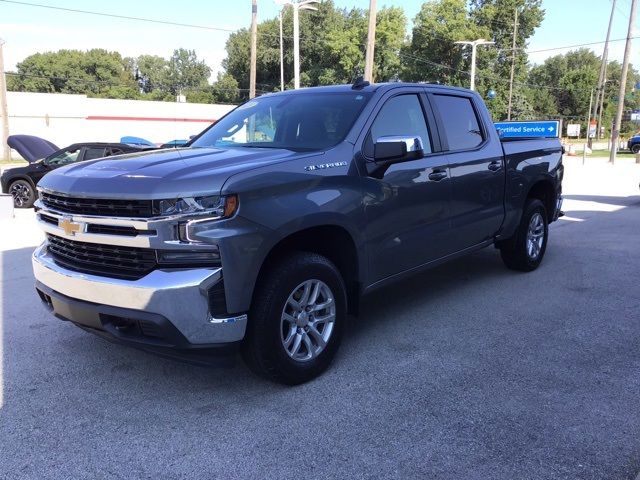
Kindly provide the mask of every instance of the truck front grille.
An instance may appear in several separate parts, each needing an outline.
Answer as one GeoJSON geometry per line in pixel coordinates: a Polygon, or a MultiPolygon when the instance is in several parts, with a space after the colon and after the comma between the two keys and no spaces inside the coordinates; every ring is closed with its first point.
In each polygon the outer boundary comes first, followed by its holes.
{"type": "Polygon", "coordinates": [[[157,266],[156,254],[155,250],[139,248],[89,243],[74,241],[48,234],[48,250],[56,263],[65,268],[79,272],[110,277],[134,280],[142,277],[152,271],[157,266]]]}
{"type": "Polygon", "coordinates": [[[68,197],[41,191],[40,198],[43,204],[50,209],[65,213],[114,217],[148,218],[153,216],[153,200],[147,200],[102,199],[68,197]]]}

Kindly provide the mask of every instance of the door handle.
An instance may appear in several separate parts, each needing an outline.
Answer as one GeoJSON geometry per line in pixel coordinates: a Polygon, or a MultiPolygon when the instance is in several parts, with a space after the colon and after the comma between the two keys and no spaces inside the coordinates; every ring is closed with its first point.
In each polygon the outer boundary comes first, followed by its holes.
{"type": "Polygon", "coordinates": [[[493,160],[488,166],[488,169],[495,172],[496,171],[500,170],[502,168],[501,161],[497,160],[493,160]]]}
{"type": "Polygon", "coordinates": [[[428,176],[430,180],[435,181],[439,181],[447,177],[448,176],[446,171],[444,170],[438,169],[434,169],[428,176]]]}

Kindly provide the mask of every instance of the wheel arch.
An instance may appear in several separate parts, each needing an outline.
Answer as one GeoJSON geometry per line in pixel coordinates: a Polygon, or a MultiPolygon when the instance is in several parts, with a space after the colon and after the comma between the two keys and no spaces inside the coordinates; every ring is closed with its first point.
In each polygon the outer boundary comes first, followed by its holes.
{"type": "Polygon", "coordinates": [[[257,277],[256,285],[268,269],[277,264],[279,259],[291,252],[298,251],[313,252],[328,258],[338,269],[346,285],[348,312],[357,314],[361,283],[362,268],[360,264],[360,258],[354,237],[345,227],[335,224],[323,224],[308,227],[289,233],[272,246],[262,261],[257,277]]]}
{"type": "Polygon", "coordinates": [[[34,190],[35,193],[36,189],[36,185],[32,179],[27,175],[23,174],[19,174],[9,178],[6,180],[7,188],[8,189],[14,183],[19,180],[23,180],[26,181],[31,185],[34,190]]]}
{"type": "Polygon", "coordinates": [[[556,206],[557,194],[554,184],[550,178],[542,178],[532,183],[527,193],[526,200],[533,199],[533,198],[541,200],[545,206],[548,224],[552,222],[556,206]]]}

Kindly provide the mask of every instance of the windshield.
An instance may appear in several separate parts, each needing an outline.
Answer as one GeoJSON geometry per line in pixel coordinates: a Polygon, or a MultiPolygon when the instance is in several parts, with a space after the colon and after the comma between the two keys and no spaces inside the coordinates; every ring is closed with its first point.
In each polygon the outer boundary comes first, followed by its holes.
{"type": "Polygon", "coordinates": [[[302,93],[298,94],[257,98],[240,106],[211,127],[192,143],[192,147],[208,147],[281,148],[297,151],[322,150],[334,146],[343,140],[354,123],[369,98],[369,94],[360,92],[346,92],[342,93],[302,93]]]}

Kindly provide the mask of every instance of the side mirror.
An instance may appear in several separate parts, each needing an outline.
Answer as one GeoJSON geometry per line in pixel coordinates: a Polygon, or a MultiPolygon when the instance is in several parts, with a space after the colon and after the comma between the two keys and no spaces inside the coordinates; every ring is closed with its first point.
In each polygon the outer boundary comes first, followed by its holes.
{"type": "Polygon", "coordinates": [[[384,136],[377,139],[374,145],[374,161],[367,162],[367,174],[375,178],[382,178],[385,172],[391,164],[422,158],[424,154],[423,142],[420,136],[384,136]]]}
{"type": "Polygon", "coordinates": [[[417,136],[385,136],[378,138],[374,146],[374,160],[377,162],[392,163],[422,158],[424,155],[423,143],[421,137],[417,136]]]}

